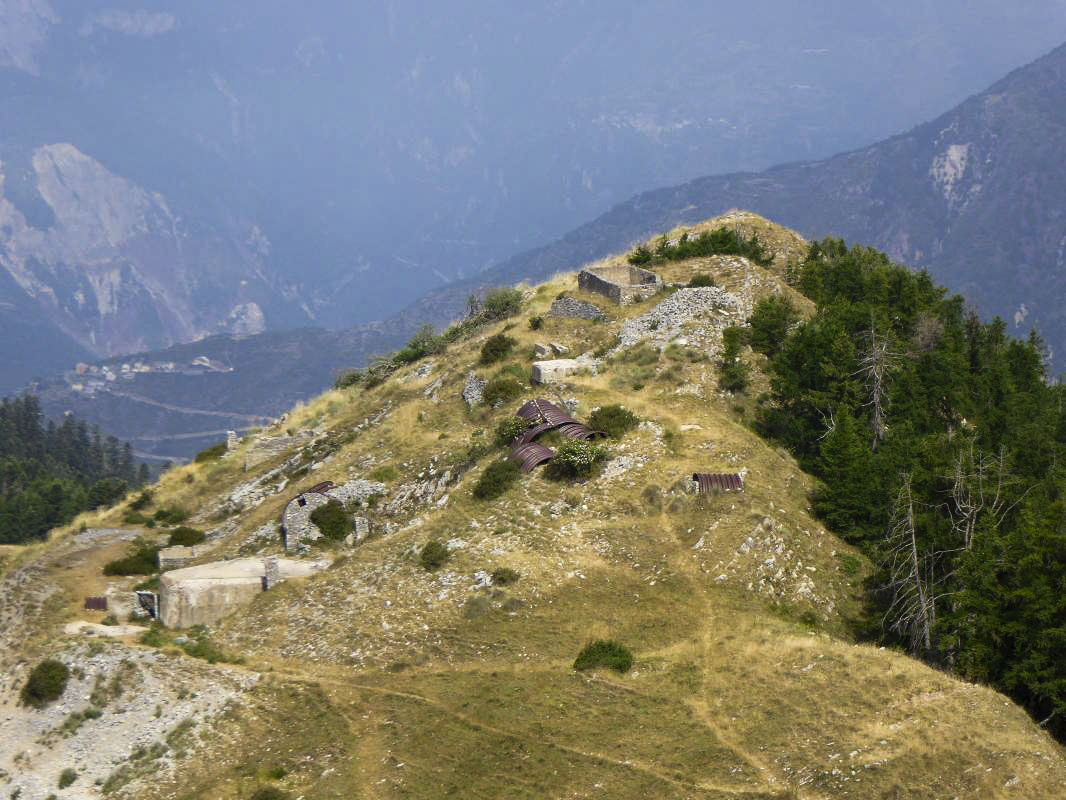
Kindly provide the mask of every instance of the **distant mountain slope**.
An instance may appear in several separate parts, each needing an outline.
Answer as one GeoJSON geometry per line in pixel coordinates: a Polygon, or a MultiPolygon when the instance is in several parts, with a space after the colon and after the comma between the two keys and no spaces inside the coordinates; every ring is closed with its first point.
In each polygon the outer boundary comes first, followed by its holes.
{"type": "Polygon", "coordinates": [[[130,441],[141,456],[182,460],[225,437],[226,430],[245,430],[263,423],[328,387],[341,367],[364,363],[373,355],[395,349],[407,333],[395,325],[378,324],[340,332],[308,328],[243,337],[220,335],[162,350],[98,362],[81,375],[68,363],[66,370],[33,385],[48,416],[58,418],[70,411],[130,441]]]}
{"type": "MultiPolygon", "coordinates": [[[[874,8],[838,0],[811,5],[779,0],[717,8],[697,0],[638,2],[427,3],[402,0],[297,4],[240,0],[0,0],[0,264],[46,321],[99,358],[167,346],[214,333],[359,325],[394,313],[422,294],[558,236],[636,192],[726,170],[757,169],[785,160],[818,158],[877,139],[926,118],[1066,37],[1066,7],[1057,1],[911,0],[874,8]]],[[[21,356],[0,328],[0,367],[21,356]]]]}
{"type": "MultiPolygon", "coordinates": [[[[939,281],[964,294],[984,312],[1002,315],[1018,335],[1035,326],[1058,356],[1066,353],[1066,115],[1066,45],[1009,76],[945,114],[902,135],[828,160],[784,165],[762,172],[706,177],[682,185],[643,193],[547,246],[517,256],[479,277],[483,283],[536,279],[628,247],[656,231],[710,217],[732,207],[752,209],[813,237],[833,233],[881,248],[904,263],[928,268],[939,281]]],[[[437,303],[436,296],[425,300],[423,307],[437,303]]]]}

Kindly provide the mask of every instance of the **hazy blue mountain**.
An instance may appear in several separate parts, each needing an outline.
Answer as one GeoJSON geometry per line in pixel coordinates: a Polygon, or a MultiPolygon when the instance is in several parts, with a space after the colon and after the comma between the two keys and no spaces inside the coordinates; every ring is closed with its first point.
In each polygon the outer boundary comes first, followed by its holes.
{"type": "MultiPolygon", "coordinates": [[[[1017,336],[1035,327],[1048,342],[1055,367],[1066,365],[1066,162],[1066,48],[1065,44],[942,115],[899,136],[825,160],[787,164],[757,173],[738,173],[701,178],[681,185],[642,193],[548,245],[511,259],[481,276],[485,282],[507,282],[543,276],[628,247],[656,231],[714,216],[733,207],[756,211],[813,237],[832,234],[880,248],[905,264],[928,268],[937,280],[962,293],[984,313],[1002,315],[1017,336]]],[[[444,301],[444,296],[425,298],[419,306],[421,312],[444,301]]],[[[454,306],[470,286],[456,286],[450,301],[454,306]]]]}
{"type": "Polygon", "coordinates": [[[553,238],[638,191],[708,174],[825,156],[899,130],[935,113],[1066,37],[1066,7],[1048,0],[1014,3],[913,0],[869,9],[845,2],[802,4],[767,0],[724,9],[692,0],[622,4],[600,0],[514,4],[385,2],[249,3],[243,0],[130,0],[0,0],[0,263],[11,280],[0,285],[3,308],[27,305],[16,322],[4,315],[0,351],[8,389],[34,374],[8,325],[51,327],[40,353],[60,360],[87,351],[99,357],[162,347],[212,334],[245,334],[311,324],[335,329],[387,316],[426,292],[553,238]]]}

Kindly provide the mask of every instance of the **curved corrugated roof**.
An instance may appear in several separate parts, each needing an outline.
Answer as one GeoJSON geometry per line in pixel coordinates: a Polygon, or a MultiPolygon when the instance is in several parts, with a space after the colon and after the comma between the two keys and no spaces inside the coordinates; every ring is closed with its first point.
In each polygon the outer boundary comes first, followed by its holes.
{"type": "Polygon", "coordinates": [[[523,473],[529,473],[538,466],[554,458],[554,452],[550,449],[535,443],[527,443],[514,448],[509,457],[513,461],[518,462],[523,473]]]}
{"type": "Polygon", "coordinates": [[[692,480],[697,483],[700,494],[705,494],[715,490],[724,491],[743,491],[743,479],[739,474],[693,473],[692,480]]]}

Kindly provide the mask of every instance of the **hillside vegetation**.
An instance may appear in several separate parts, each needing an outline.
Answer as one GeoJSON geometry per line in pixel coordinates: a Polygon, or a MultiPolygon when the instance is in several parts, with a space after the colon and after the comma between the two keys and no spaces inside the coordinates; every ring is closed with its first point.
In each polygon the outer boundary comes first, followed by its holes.
{"type": "MultiPolygon", "coordinates": [[[[65,725],[61,700],[40,711],[5,705],[0,730],[0,764],[11,787],[77,768],[84,797],[95,797],[94,774],[113,798],[248,798],[269,788],[303,798],[495,797],[728,798],[1058,798],[1066,781],[1066,752],[1007,696],[911,658],[892,642],[865,642],[881,573],[871,539],[826,506],[830,487],[811,478],[783,445],[758,436],[790,398],[784,366],[830,313],[807,274],[896,275],[874,257],[824,244],[812,250],[797,235],[749,215],[733,215],[729,226],[758,237],[769,256],[764,268],[739,255],[719,254],[653,264],[667,284],[684,285],[705,274],[716,285],[666,290],[642,303],[620,308],[579,290],[573,273],[518,292],[496,318],[479,307],[451,333],[424,332],[411,346],[294,411],[221,457],[166,472],[140,513],[189,511],[187,525],[207,530],[208,560],[281,552],[278,521],[287,501],[320,482],[379,481],[385,489],[343,510],[369,520],[370,536],[352,548],[325,537],[306,555],[332,564],[312,577],[279,584],[209,628],[174,632],[156,628],[104,643],[61,631],[69,618],[96,619],[76,601],[101,589],[101,567],[129,547],[111,529],[161,544],[167,536],[121,522],[131,503],[75,521],[89,527],[7,558],[2,589],[54,585],[57,599],[12,607],[0,592],[0,618],[18,618],[23,665],[0,698],[16,693],[29,667],[49,656],[85,671],[80,688],[128,658],[138,670],[126,693],[134,719],[126,721],[108,705],[66,737],[21,733],[65,725]],[[533,396],[549,399],[583,421],[604,420],[612,434],[589,478],[569,478],[544,468],[517,476],[498,467],[516,408],[533,396]],[[600,365],[547,388],[527,383],[536,343],[552,343],[602,360],[600,365]],[[698,496],[689,487],[693,472],[741,473],[744,491],[698,496]],[[608,314],[605,322],[551,316],[549,307],[560,294],[596,304],[608,314]],[[519,395],[494,405],[476,401],[471,374],[487,382],[517,383],[519,395]],[[77,744],[105,730],[110,764],[86,757],[77,744]],[[726,392],[719,383],[724,363],[744,364],[744,391],[726,392]],[[156,724],[139,699],[150,688],[170,698],[156,724]],[[483,363],[484,346],[502,334],[515,343],[483,363]],[[486,474],[494,490],[474,494],[486,474]]],[[[852,406],[813,403],[876,459],[904,424],[902,400],[875,455],[859,382],[852,406]]],[[[934,289],[873,297],[854,313],[859,323],[905,299],[916,314],[945,300],[934,289]]],[[[821,475],[832,477],[809,452],[833,447],[816,427],[788,439],[769,429],[821,475]]],[[[874,459],[864,482],[884,479],[874,459]]],[[[982,418],[959,406],[979,432],[982,418]]],[[[558,433],[537,440],[558,450],[558,433]]]]}

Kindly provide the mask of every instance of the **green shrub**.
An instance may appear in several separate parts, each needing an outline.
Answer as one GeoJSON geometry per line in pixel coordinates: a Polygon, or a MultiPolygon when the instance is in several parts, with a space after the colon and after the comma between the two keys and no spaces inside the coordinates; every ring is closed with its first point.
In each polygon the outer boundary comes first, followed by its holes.
{"type": "Polygon", "coordinates": [[[129,508],[134,511],[143,511],[152,502],[153,496],[153,491],[150,489],[145,489],[138,494],[136,498],[129,503],[129,508]]]}
{"type": "Polygon", "coordinates": [[[800,320],[800,314],[789,296],[777,295],[762,299],[756,305],[748,322],[750,326],[749,341],[752,349],[769,357],[776,355],[780,350],[792,326],[800,320]]]}
{"type": "Polygon", "coordinates": [[[176,506],[160,509],[155,512],[152,518],[154,521],[162,523],[166,525],[179,525],[188,519],[190,515],[188,511],[176,506]]]}
{"type": "Polygon", "coordinates": [[[141,634],[138,640],[141,644],[152,647],[161,647],[165,644],[167,640],[165,636],[163,627],[158,621],[154,621],[149,628],[141,634]]]}
{"type": "Polygon", "coordinates": [[[606,449],[592,442],[573,439],[568,439],[559,446],[553,459],[549,464],[547,472],[548,476],[557,479],[564,479],[585,478],[591,476],[599,464],[606,459],[607,453],[606,449]]]}
{"type": "Polygon", "coordinates": [[[625,351],[621,354],[621,359],[624,363],[633,364],[637,366],[650,366],[658,363],[660,359],[660,351],[653,347],[644,344],[640,344],[625,351]]]}
{"type": "Polygon", "coordinates": [[[479,364],[483,365],[487,365],[499,362],[508,357],[517,343],[515,339],[503,333],[499,333],[488,338],[483,344],[480,351],[479,364]]]}
{"type": "Polygon", "coordinates": [[[387,464],[376,468],[369,473],[370,479],[378,482],[385,483],[395,480],[398,476],[398,472],[395,466],[387,464]]]}
{"type": "Polygon", "coordinates": [[[168,546],[193,546],[201,543],[206,540],[206,536],[203,531],[187,526],[182,526],[171,531],[168,540],[168,546]]]}
{"type": "Polygon", "coordinates": [[[600,407],[591,413],[588,419],[588,426],[594,430],[602,431],[614,439],[619,439],[627,432],[637,427],[640,421],[638,417],[619,404],[613,404],[600,407]]]}
{"type": "Polygon", "coordinates": [[[521,310],[522,292],[516,289],[504,288],[497,288],[488,291],[480,303],[479,316],[487,322],[502,319],[513,316],[521,310]]]}
{"type": "Polygon", "coordinates": [[[522,382],[513,377],[496,377],[489,381],[483,391],[483,402],[490,407],[494,406],[498,403],[508,402],[517,398],[524,394],[526,387],[522,382]]]}
{"type": "Polygon", "coordinates": [[[515,416],[504,418],[499,424],[495,431],[495,442],[500,447],[508,447],[514,439],[528,429],[529,425],[528,421],[522,418],[515,416]]]}
{"type": "Polygon", "coordinates": [[[542,328],[544,320],[542,316],[538,315],[530,318],[529,321],[529,328],[534,331],[540,330],[542,328]]]}
{"type": "Polygon", "coordinates": [[[158,553],[160,548],[154,546],[143,540],[138,539],[133,543],[129,552],[125,557],[108,562],[104,565],[103,574],[110,576],[149,575],[158,571],[158,553]]]}
{"type": "Polygon", "coordinates": [[[653,258],[653,254],[647,246],[642,244],[637,246],[629,255],[627,261],[634,266],[643,266],[652,262],[653,258]]]}
{"type": "Polygon", "coordinates": [[[359,384],[364,379],[364,372],[359,369],[350,368],[342,371],[335,380],[334,389],[345,389],[359,384]]]}
{"type": "Polygon", "coordinates": [[[444,348],[446,341],[442,336],[437,336],[434,332],[433,326],[425,323],[406,345],[394,354],[393,359],[397,364],[405,364],[412,363],[430,354],[438,352],[444,348]]]}
{"type": "Polygon", "coordinates": [[[289,800],[290,794],[275,787],[268,786],[257,789],[251,796],[249,800],[289,800]]]}
{"type": "Polygon", "coordinates": [[[694,288],[715,287],[716,283],[714,279],[711,275],[704,273],[697,273],[692,276],[687,285],[687,288],[694,288]]]}
{"type": "Polygon", "coordinates": [[[728,327],[723,332],[723,350],[720,364],[719,387],[727,391],[734,392],[741,391],[746,388],[749,382],[750,367],[740,358],[741,348],[745,334],[744,330],[738,327],[728,327]]]}
{"type": "Polygon", "coordinates": [[[227,442],[223,441],[207,448],[197,453],[194,459],[196,463],[204,463],[220,459],[227,452],[227,442]]]}
{"type": "Polygon", "coordinates": [[[326,538],[335,541],[341,541],[352,532],[352,521],[341,503],[334,499],[330,499],[327,503],[313,510],[310,515],[310,520],[326,538]]]}
{"type": "Polygon", "coordinates": [[[446,546],[440,542],[435,540],[429,540],[422,548],[419,555],[419,560],[422,567],[428,571],[434,571],[442,566],[448,560],[449,552],[446,546]]]}
{"type": "Polygon", "coordinates": [[[108,614],[101,620],[101,624],[108,626],[113,626],[119,624],[119,620],[115,614],[108,614]]]}
{"type": "Polygon", "coordinates": [[[497,568],[492,574],[492,581],[494,585],[502,586],[511,585],[517,582],[520,576],[518,572],[510,568],[497,568]]]}
{"type": "Polygon", "coordinates": [[[72,785],[77,780],[78,774],[73,768],[65,768],[60,774],[58,781],[58,789],[64,789],[72,785]]]}
{"type": "Polygon", "coordinates": [[[138,583],[133,587],[135,591],[150,591],[158,593],[160,589],[160,578],[158,575],[154,575],[138,583]]]}
{"type": "Polygon", "coordinates": [[[473,496],[479,500],[493,500],[504,494],[519,478],[520,470],[519,465],[508,459],[504,459],[491,464],[483,471],[473,489],[473,496]]]}
{"type": "Polygon", "coordinates": [[[623,645],[613,640],[596,640],[586,644],[577,657],[573,665],[575,670],[581,671],[603,667],[609,668],[621,673],[627,672],[633,665],[633,656],[630,650],[623,645]]]}
{"type": "Polygon", "coordinates": [[[21,704],[39,709],[60,698],[64,693],[70,674],[68,667],[60,661],[53,659],[47,659],[37,664],[30,673],[20,693],[21,704]]]}
{"type": "Polygon", "coordinates": [[[128,510],[123,513],[122,521],[124,524],[135,525],[143,525],[151,521],[150,518],[135,510],[128,510]]]}

